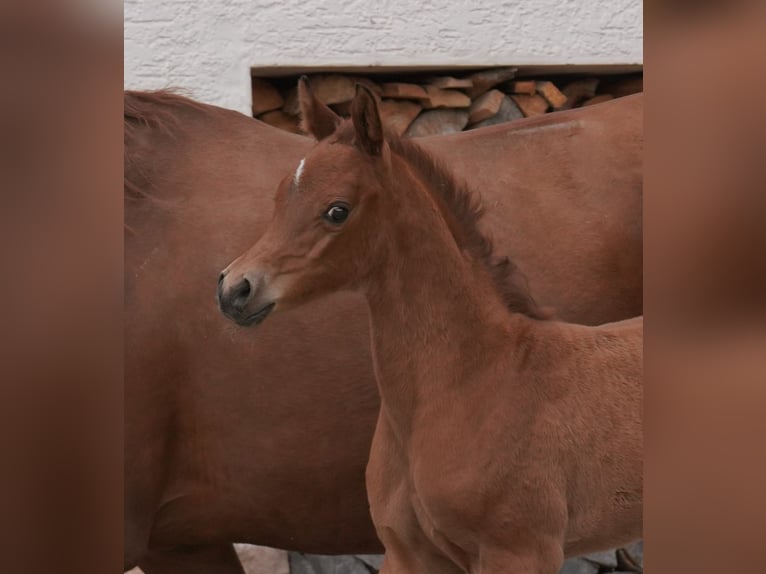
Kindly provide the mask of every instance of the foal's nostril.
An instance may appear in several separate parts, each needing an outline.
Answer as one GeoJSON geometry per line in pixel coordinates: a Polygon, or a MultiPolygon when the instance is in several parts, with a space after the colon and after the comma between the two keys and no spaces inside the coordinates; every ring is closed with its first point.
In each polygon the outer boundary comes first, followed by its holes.
{"type": "Polygon", "coordinates": [[[221,304],[224,296],[223,287],[223,283],[225,276],[225,272],[222,272],[219,277],[218,283],[217,284],[216,295],[219,305],[221,304]]]}
{"type": "Polygon", "coordinates": [[[246,278],[245,277],[235,288],[232,293],[232,302],[235,307],[242,308],[247,303],[252,292],[252,287],[250,281],[246,278]]]}

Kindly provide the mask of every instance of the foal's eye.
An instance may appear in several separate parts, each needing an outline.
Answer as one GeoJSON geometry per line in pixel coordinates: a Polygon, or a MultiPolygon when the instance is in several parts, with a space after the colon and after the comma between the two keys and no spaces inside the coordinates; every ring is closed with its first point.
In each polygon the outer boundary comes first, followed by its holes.
{"type": "Polygon", "coordinates": [[[341,203],[333,203],[326,211],[323,216],[328,222],[338,225],[345,222],[350,212],[349,206],[341,203]]]}

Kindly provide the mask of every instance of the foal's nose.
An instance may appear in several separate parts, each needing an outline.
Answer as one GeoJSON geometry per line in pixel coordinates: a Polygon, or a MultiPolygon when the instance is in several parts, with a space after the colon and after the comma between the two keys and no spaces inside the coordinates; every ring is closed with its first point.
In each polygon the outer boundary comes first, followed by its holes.
{"type": "Polygon", "coordinates": [[[243,276],[236,282],[232,284],[226,280],[226,274],[223,272],[219,278],[217,293],[219,305],[224,312],[228,311],[241,312],[245,307],[253,295],[252,285],[248,278],[243,276]]]}

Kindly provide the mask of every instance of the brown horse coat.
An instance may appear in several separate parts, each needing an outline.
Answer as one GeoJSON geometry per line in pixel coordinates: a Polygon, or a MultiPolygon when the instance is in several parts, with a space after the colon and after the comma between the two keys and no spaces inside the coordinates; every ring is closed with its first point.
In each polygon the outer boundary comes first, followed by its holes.
{"type": "MultiPolygon", "coordinates": [[[[229,542],[242,541],[324,553],[373,552],[380,548],[368,515],[363,474],[378,405],[369,352],[369,337],[363,306],[355,296],[339,294],[299,312],[275,317],[255,333],[242,331],[224,320],[216,309],[213,294],[218,270],[260,236],[272,212],[272,190],[313,144],[309,139],[284,133],[236,113],[161,94],[126,94],[126,200],[125,567],[141,562],[148,571],[192,571],[207,558],[206,572],[237,572],[229,542]]],[[[561,316],[587,323],[618,319],[641,312],[641,153],[642,97],[636,96],[607,104],[443,138],[429,138],[423,142],[475,184],[487,201],[486,223],[495,236],[497,246],[521,267],[541,304],[554,306],[561,316]]]]}
{"type": "Polygon", "coordinates": [[[544,321],[506,259],[499,258],[476,225],[482,214],[473,194],[414,142],[385,135],[373,93],[360,85],[351,107],[352,121],[342,121],[312,95],[304,78],[298,91],[305,122],[320,142],[282,182],[277,193],[275,215],[261,238],[221,273],[218,295],[221,311],[242,326],[261,322],[274,311],[294,309],[330,293],[350,289],[364,294],[370,311],[373,360],[382,404],[367,466],[367,489],[373,521],[387,551],[382,574],[499,573],[503,572],[555,574],[566,557],[639,539],[642,528],[642,320],[633,320],[597,327],[544,321]]]}

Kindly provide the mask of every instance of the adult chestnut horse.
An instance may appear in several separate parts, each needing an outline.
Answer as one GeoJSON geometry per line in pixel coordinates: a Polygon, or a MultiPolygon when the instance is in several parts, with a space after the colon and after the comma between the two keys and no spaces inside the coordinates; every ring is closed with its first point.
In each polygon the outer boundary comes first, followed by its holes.
{"type": "Polygon", "coordinates": [[[542,320],[539,311],[477,224],[482,212],[473,194],[413,141],[386,134],[373,92],[359,84],[349,120],[344,121],[312,95],[304,77],[298,88],[304,123],[320,142],[278,186],[274,218],[256,244],[221,272],[217,294],[222,312],[242,326],[261,323],[273,312],[297,308],[328,294],[351,289],[365,296],[371,320],[372,350],[381,405],[367,469],[367,490],[373,522],[386,552],[381,574],[557,574],[565,558],[639,539],[642,529],[643,456],[642,449],[642,320],[630,320],[597,327],[542,320]]]}
{"type": "MultiPolygon", "coordinates": [[[[370,521],[364,485],[364,471],[379,404],[369,351],[369,334],[363,301],[352,295],[331,296],[300,313],[277,315],[256,333],[237,328],[218,313],[212,292],[219,270],[260,236],[271,216],[273,188],[314,145],[310,139],[282,132],[246,116],[165,93],[127,93],[125,97],[126,342],[125,409],[125,567],[140,563],[147,573],[189,572],[226,573],[242,572],[230,543],[240,541],[319,553],[377,552],[381,549],[370,521]]],[[[541,304],[555,307],[560,316],[584,323],[599,323],[641,313],[641,213],[642,97],[636,96],[609,103],[440,138],[426,138],[421,142],[479,188],[488,208],[485,220],[499,247],[521,267],[541,304]]]]}

